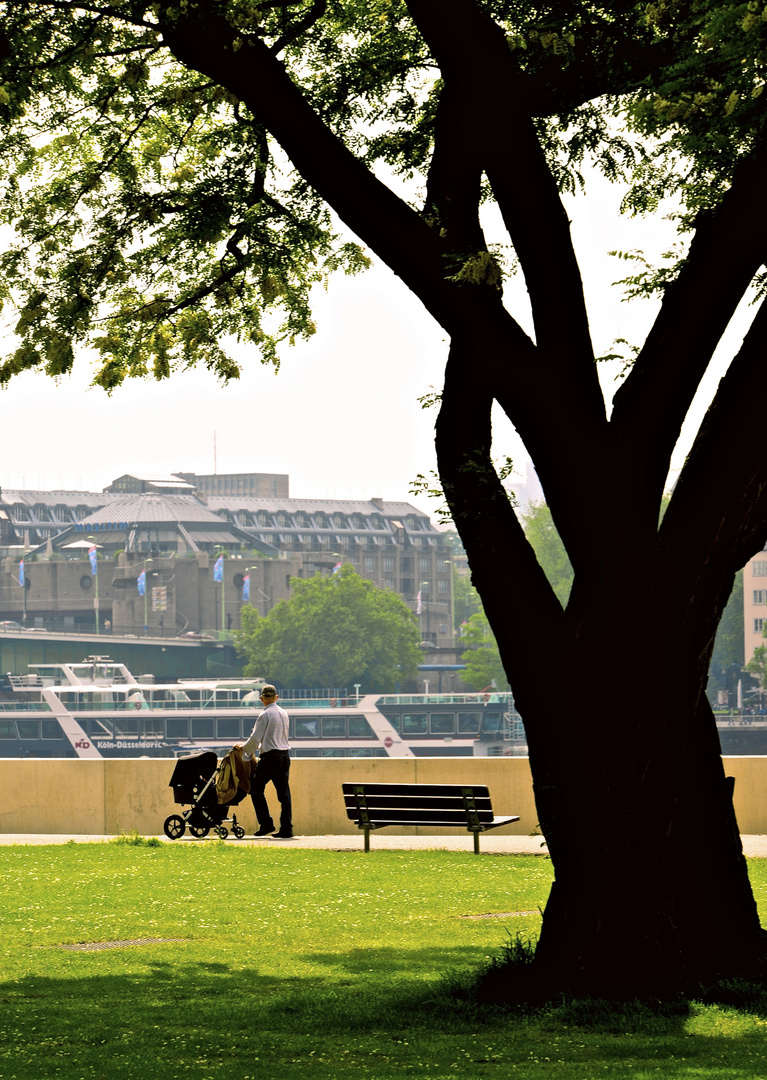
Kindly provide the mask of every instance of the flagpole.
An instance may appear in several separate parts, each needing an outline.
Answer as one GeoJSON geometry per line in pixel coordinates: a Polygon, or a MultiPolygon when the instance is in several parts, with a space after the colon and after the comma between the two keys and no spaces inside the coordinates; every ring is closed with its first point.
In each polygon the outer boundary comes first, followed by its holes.
{"type": "Polygon", "coordinates": [[[150,559],[144,559],[144,593],[143,597],[144,601],[144,629],[145,635],[148,635],[148,600],[147,577],[147,570],[153,560],[150,559]]]}
{"type": "Polygon", "coordinates": [[[222,633],[225,629],[225,596],[224,573],[224,552],[218,544],[217,547],[221,552],[214,565],[214,582],[221,582],[221,613],[222,617],[221,628],[222,633]]]}
{"type": "Polygon", "coordinates": [[[94,537],[90,536],[87,539],[91,541],[93,546],[89,552],[89,556],[91,563],[91,574],[94,579],[95,590],[94,601],[95,623],[96,635],[98,636],[100,632],[99,621],[99,605],[98,582],[97,553],[97,545],[94,537]]]}
{"type": "Polygon", "coordinates": [[[22,588],[22,597],[23,609],[22,622],[25,629],[26,629],[27,612],[26,593],[26,577],[24,556],[28,553],[25,551],[19,565],[19,583],[22,588]]]}

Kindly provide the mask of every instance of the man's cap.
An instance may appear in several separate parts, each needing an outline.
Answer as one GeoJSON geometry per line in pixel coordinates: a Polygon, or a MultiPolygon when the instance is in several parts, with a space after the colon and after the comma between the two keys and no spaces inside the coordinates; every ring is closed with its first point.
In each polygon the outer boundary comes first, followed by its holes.
{"type": "Polygon", "coordinates": [[[269,684],[265,684],[262,688],[261,695],[268,698],[273,698],[277,696],[277,692],[275,686],[269,684]]]}

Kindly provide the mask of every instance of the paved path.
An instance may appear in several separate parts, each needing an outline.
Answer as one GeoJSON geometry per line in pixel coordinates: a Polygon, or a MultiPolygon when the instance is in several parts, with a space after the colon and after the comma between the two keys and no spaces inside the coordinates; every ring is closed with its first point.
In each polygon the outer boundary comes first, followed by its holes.
{"type": "MultiPolygon", "coordinates": [[[[472,836],[397,836],[374,832],[371,836],[371,850],[425,850],[434,849],[473,852],[472,836]]],[[[351,835],[298,836],[290,841],[257,840],[247,837],[242,842],[231,838],[225,842],[243,845],[260,845],[337,850],[363,850],[363,835],[351,835]]],[[[516,835],[499,836],[487,833],[480,837],[480,850],[486,854],[527,854],[546,855],[543,837],[516,835]]],[[[104,842],[115,838],[110,836],[69,834],[0,834],[0,845],[63,844],[73,841],[79,843],[104,842]]],[[[767,857],[767,835],[743,835],[742,839],[745,855],[752,857],[767,857]]],[[[188,835],[178,841],[168,841],[165,836],[159,836],[160,840],[171,843],[201,843],[188,835]]]]}

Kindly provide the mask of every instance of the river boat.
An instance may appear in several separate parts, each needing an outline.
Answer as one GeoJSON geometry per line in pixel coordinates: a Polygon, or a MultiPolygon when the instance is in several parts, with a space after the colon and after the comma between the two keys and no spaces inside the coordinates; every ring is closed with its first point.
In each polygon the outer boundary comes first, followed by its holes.
{"type": "MultiPolygon", "coordinates": [[[[80,664],[34,664],[27,676],[8,675],[0,706],[0,758],[53,757],[110,758],[156,757],[171,758],[213,749],[220,757],[251,733],[260,704],[259,693],[264,679],[189,680],[157,685],[151,676],[134,677],[126,666],[104,657],[89,657],[80,664]]],[[[411,757],[524,756],[527,752],[524,729],[509,693],[349,694],[346,690],[281,691],[279,701],[289,714],[292,757],[411,757]]]]}

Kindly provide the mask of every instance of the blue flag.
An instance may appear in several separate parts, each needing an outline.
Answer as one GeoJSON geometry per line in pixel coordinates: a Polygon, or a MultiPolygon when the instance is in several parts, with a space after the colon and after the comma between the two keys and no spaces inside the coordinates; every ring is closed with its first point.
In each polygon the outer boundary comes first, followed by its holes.
{"type": "Polygon", "coordinates": [[[138,594],[143,597],[146,593],[146,571],[143,569],[137,578],[137,584],[138,594]]]}
{"type": "Polygon", "coordinates": [[[92,576],[96,575],[97,571],[97,549],[95,545],[93,545],[89,548],[88,552],[91,568],[91,574],[92,576]]]}
{"type": "Polygon", "coordinates": [[[244,602],[249,601],[250,595],[250,575],[246,574],[243,578],[242,598],[244,602]]]}
{"type": "Polygon", "coordinates": [[[213,576],[215,582],[223,582],[223,565],[224,561],[222,553],[217,560],[214,566],[214,572],[213,576]]]}
{"type": "Polygon", "coordinates": [[[19,565],[19,585],[24,588],[25,582],[25,577],[24,560],[22,559],[19,565]]]}

